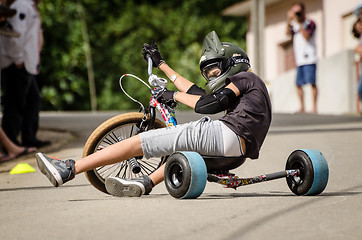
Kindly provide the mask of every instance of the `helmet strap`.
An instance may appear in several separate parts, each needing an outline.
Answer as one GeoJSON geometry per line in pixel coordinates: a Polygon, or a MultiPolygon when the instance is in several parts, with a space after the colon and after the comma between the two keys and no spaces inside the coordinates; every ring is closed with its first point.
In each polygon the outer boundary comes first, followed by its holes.
{"type": "Polygon", "coordinates": [[[244,58],[241,56],[233,56],[235,57],[231,57],[222,61],[221,65],[222,69],[227,69],[232,66],[236,66],[234,65],[241,63],[245,63],[250,66],[249,60],[244,58]]]}
{"type": "Polygon", "coordinates": [[[235,56],[231,58],[234,60],[234,64],[245,63],[250,66],[250,64],[249,60],[241,56],[235,56]]]}

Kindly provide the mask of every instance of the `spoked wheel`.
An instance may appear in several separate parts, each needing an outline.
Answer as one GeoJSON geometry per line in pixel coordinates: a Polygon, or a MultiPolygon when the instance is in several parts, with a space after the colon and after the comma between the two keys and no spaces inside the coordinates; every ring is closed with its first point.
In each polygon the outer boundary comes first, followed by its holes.
{"type": "Polygon", "coordinates": [[[317,195],[323,192],[327,184],[329,175],[329,171],[327,162],[325,158],[322,153],[317,150],[307,149],[294,151],[289,157],[286,164],[286,170],[298,170],[298,175],[292,176],[286,178],[288,185],[292,192],[298,195],[317,195]]]}
{"type": "MultiPolygon", "coordinates": [[[[97,127],[88,139],[83,150],[83,157],[84,157],[107,147],[137,134],[144,115],[143,113],[128,113],[124,114],[121,114],[110,119],[97,127]]],[[[127,160],[115,164],[104,166],[85,172],[85,174],[90,183],[100,191],[107,193],[105,186],[105,179],[108,177],[113,177],[115,176],[126,179],[137,178],[143,175],[149,175],[161,166],[165,162],[165,157],[146,159],[141,156],[134,159],[127,160]],[[132,172],[131,164],[138,164],[136,168],[136,173],[132,172]]],[[[166,127],[164,123],[157,118],[154,124],[154,128],[161,128],[166,127]]],[[[145,130],[149,130],[147,126],[145,130]]]]}
{"type": "Polygon", "coordinates": [[[206,185],[207,177],[207,169],[205,163],[203,159],[198,153],[194,152],[174,152],[167,160],[165,170],[165,181],[166,187],[170,195],[176,198],[189,199],[193,199],[199,197],[202,193],[206,185]]]}

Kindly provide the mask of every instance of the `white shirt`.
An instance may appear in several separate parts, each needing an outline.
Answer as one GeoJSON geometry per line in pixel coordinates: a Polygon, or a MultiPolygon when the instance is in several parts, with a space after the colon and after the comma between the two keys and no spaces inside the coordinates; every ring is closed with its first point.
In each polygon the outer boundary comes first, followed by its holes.
{"type": "Polygon", "coordinates": [[[308,19],[306,19],[303,23],[303,28],[307,30],[307,31],[310,35],[309,40],[306,40],[302,33],[300,31],[300,24],[296,22],[292,22],[293,41],[294,53],[295,57],[296,65],[299,66],[310,64],[314,64],[317,62],[317,58],[315,38],[315,26],[314,22],[308,19]]]}
{"type": "Polygon", "coordinates": [[[19,38],[1,37],[1,47],[0,64],[1,68],[5,68],[14,63],[19,64],[24,63],[27,72],[34,75],[38,74],[37,67],[39,63],[39,54],[40,50],[39,41],[39,32],[40,20],[38,12],[35,9],[34,2],[31,0],[17,0],[12,4],[11,8],[16,9],[17,11],[16,15],[6,20],[12,25],[13,29],[21,34],[19,38]]]}

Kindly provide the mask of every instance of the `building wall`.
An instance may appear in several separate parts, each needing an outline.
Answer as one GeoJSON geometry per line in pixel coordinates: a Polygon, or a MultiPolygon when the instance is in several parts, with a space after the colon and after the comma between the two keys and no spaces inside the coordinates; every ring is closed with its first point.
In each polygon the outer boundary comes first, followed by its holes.
{"type": "Polygon", "coordinates": [[[349,27],[344,25],[345,20],[345,16],[349,14],[352,19],[356,18],[351,14],[355,9],[361,3],[361,0],[324,0],[324,10],[325,26],[324,31],[325,39],[326,57],[330,56],[350,47],[351,46],[346,45],[345,38],[347,33],[351,38],[352,23],[349,27]]]}
{"type": "MultiPolygon", "coordinates": [[[[349,29],[347,24],[345,24],[343,20],[344,16],[350,14],[360,2],[360,0],[303,0],[304,5],[305,3],[307,16],[316,22],[317,28],[316,36],[318,57],[321,58],[327,57],[337,53],[345,49],[350,49],[352,44],[358,44],[351,36],[352,25],[349,29]],[[346,33],[351,35],[349,37],[345,37],[346,33]]],[[[285,33],[286,31],[286,14],[295,0],[284,0],[266,9],[265,26],[264,37],[265,41],[264,45],[265,53],[264,59],[265,67],[265,80],[269,81],[281,73],[278,66],[274,64],[280,62],[278,51],[278,46],[282,43],[288,40],[288,38],[285,33]]],[[[254,40],[252,32],[247,32],[247,51],[252,62],[254,54],[254,40]]],[[[353,15],[350,19],[354,19],[353,15]]]]}
{"type": "MultiPolygon", "coordinates": [[[[353,48],[357,45],[357,40],[353,38],[351,33],[353,21],[356,19],[352,14],[357,5],[362,2],[359,0],[304,0],[307,17],[312,19],[317,24],[316,34],[317,52],[319,60],[325,59],[325,65],[321,65],[318,69],[317,82],[319,89],[339,90],[325,86],[325,84],[338,83],[342,89],[349,88],[340,97],[346,105],[339,109],[330,110],[327,105],[319,103],[320,113],[328,113],[341,114],[347,111],[355,111],[353,106],[356,98],[353,92],[355,84],[350,84],[355,82],[355,74],[346,73],[343,80],[335,79],[335,75],[329,74],[329,70],[326,66],[333,68],[337,66],[333,66],[333,61],[338,62],[338,56],[350,56],[353,60],[353,54],[350,50],[348,55],[341,53],[353,48]],[[326,80],[326,76],[333,78],[331,81],[326,80]]],[[[280,45],[289,39],[286,34],[286,14],[295,0],[284,0],[266,8],[265,12],[264,47],[265,52],[264,57],[264,80],[269,83],[270,88],[273,95],[273,101],[279,104],[285,102],[285,106],[279,105],[274,110],[278,112],[292,112],[299,107],[298,101],[292,101],[287,104],[284,99],[289,99],[288,93],[296,94],[295,87],[295,75],[292,70],[287,73],[283,68],[284,58],[281,52],[280,45]],[[279,88],[285,86],[283,90],[279,88]]],[[[247,51],[252,63],[254,43],[253,34],[249,31],[247,34],[247,51]]],[[[323,93],[323,98],[320,102],[324,101],[329,102],[333,101],[332,94],[323,93]]],[[[356,71],[349,67],[344,65],[341,71],[356,71]]],[[[307,86],[305,98],[310,98],[310,92],[307,86]]],[[[352,60],[347,63],[354,65],[352,60]]],[[[343,76],[338,73],[338,77],[343,76]]],[[[307,109],[309,104],[307,101],[307,109]]]]}
{"type": "MultiPolygon", "coordinates": [[[[265,27],[264,34],[264,45],[265,53],[264,57],[265,69],[265,80],[269,81],[282,73],[279,65],[282,60],[278,50],[280,44],[290,39],[286,34],[286,15],[291,6],[296,0],[287,0],[279,3],[266,9],[265,27]]],[[[306,7],[307,16],[315,21],[318,28],[316,39],[317,43],[317,46],[323,46],[322,38],[322,32],[318,29],[323,29],[322,22],[322,0],[310,0],[306,1],[303,1],[306,7]]],[[[254,47],[253,34],[248,31],[247,38],[247,50],[252,62],[254,53],[253,52],[254,47]]],[[[319,47],[317,50],[319,57],[323,55],[323,47],[319,47]]]]}

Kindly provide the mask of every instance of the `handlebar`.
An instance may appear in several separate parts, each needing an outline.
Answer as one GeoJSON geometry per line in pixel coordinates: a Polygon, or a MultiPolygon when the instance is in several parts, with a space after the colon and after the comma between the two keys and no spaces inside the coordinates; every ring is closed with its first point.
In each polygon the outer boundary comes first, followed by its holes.
{"type": "Polygon", "coordinates": [[[152,60],[150,55],[147,55],[148,65],[148,75],[151,76],[152,74],[152,67],[153,63],[152,65],[152,60]]]}
{"type": "Polygon", "coordinates": [[[120,77],[119,82],[120,87],[124,94],[133,101],[139,104],[141,108],[141,111],[145,112],[145,108],[142,103],[135,99],[130,96],[124,89],[122,85],[122,79],[127,76],[135,78],[139,81],[146,85],[151,92],[152,96],[150,102],[150,106],[155,107],[159,110],[162,115],[163,119],[167,122],[168,126],[176,125],[177,123],[175,117],[175,113],[174,109],[177,105],[173,107],[163,104],[162,105],[157,101],[155,97],[158,93],[166,88],[167,81],[166,79],[157,77],[155,74],[152,74],[153,63],[150,55],[147,55],[148,71],[149,76],[148,81],[151,86],[150,86],[144,81],[138,77],[132,74],[125,74],[120,77]],[[153,85],[154,89],[150,87],[153,85]]]}
{"type": "Polygon", "coordinates": [[[152,73],[152,69],[153,65],[152,60],[150,55],[147,55],[148,69],[148,73],[149,77],[148,81],[150,85],[156,87],[165,88],[167,83],[167,80],[159,77],[153,74],[152,73]]]}

